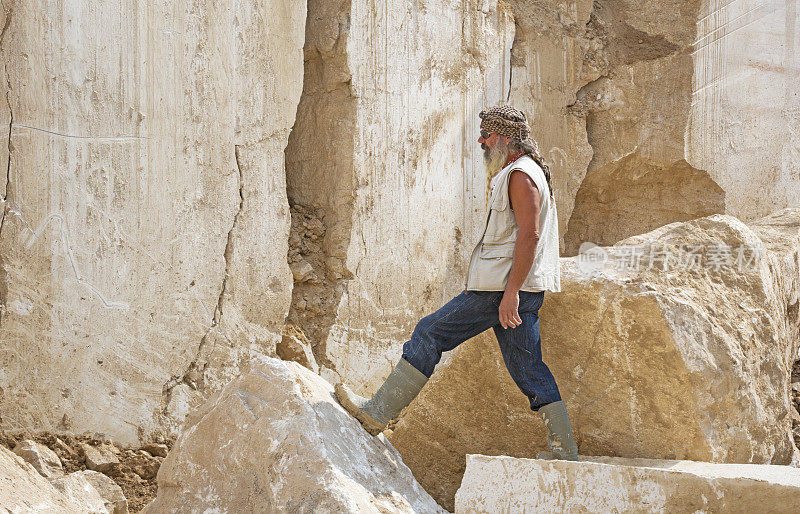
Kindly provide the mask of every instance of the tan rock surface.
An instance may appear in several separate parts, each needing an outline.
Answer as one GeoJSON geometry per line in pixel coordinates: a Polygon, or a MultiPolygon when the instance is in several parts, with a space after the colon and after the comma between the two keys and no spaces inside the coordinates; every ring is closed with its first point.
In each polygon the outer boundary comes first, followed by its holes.
{"type": "Polygon", "coordinates": [[[186,427],[158,472],[158,496],[142,512],[151,513],[208,509],[231,512],[272,511],[378,512],[441,512],[440,508],[416,481],[395,450],[383,437],[373,438],[335,401],[331,385],[299,364],[264,357],[253,361],[250,369],[235,379],[188,419],[186,427]]]}
{"type": "Polygon", "coordinates": [[[84,461],[88,469],[101,472],[107,471],[120,462],[115,452],[112,450],[113,446],[109,445],[103,445],[93,446],[82,442],[80,446],[84,461]]]}
{"type": "MultiPolygon", "coordinates": [[[[796,456],[791,431],[789,376],[800,344],[797,308],[800,295],[800,209],[790,209],[746,225],[730,216],[716,215],[684,223],[675,223],[606,248],[608,269],[592,278],[580,271],[578,258],[562,258],[562,293],[546,295],[540,314],[544,359],[555,376],[569,412],[580,451],[586,454],[727,462],[788,464],[796,456]],[[715,270],[712,255],[717,245],[745,249],[745,261],[758,251],[764,256],[753,264],[715,270]],[[655,259],[663,244],[669,258],[690,260],[692,246],[700,246],[701,264],[692,269],[672,263],[666,272],[645,267],[651,254],[655,259]],[[643,253],[640,271],[611,268],[633,255],[634,243],[643,253]]],[[[545,446],[545,430],[504,369],[495,338],[488,333],[465,343],[443,361],[416,401],[403,413],[389,437],[419,481],[445,508],[451,508],[468,453],[533,457],[545,446]]]]}
{"type": "Polygon", "coordinates": [[[219,2],[207,5],[153,0],[134,7],[78,1],[55,11],[27,1],[4,2],[0,12],[0,120],[4,135],[0,150],[0,191],[5,209],[0,222],[2,317],[0,336],[5,348],[0,355],[3,427],[102,432],[126,444],[139,444],[154,432],[177,432],[181,420],[170,417],[173,387],[191,383],[193,405],[236,373],[240,354],[273,352],[290,302],[292,283],[286,256],[289,225],[283,157],[301,91],[305,2],[219,2]]]}
{"type": "Polygon", "coordinates": [[[614,244],[624,238],[648,232],[665,224],[666,219],[670,222],[691,220],[724,211],[725,193],[705,172],[695,169],[683,160],[664,166],[643,157],[640,153],[636,152],[598,169],[587,175],[576,197],[576,205],[570,220],[571,228],[566,237],[566,255],[575,255],[582,242],[590,242],[602,246],[614,244]]]}
{"type": "Polygon", "coordinates": [[[469,455],[464,480],[456,495],[455,513],[502,512],[631,512],[635,511],[672,513],[711,512],[796,512],[800,499],[800,469],[782,466],[743,464],[713,464],[705,462],[597,457],[583,457],[581,462],[554,461],[469,455]]]}

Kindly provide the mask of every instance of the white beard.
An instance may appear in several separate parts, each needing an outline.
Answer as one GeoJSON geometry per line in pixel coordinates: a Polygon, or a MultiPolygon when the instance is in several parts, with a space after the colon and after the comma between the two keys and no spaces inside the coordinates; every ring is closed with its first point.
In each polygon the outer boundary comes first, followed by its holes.
{"type": "Polygon", "coordinates": [[[508,157],[508,148],[506,147],[500,148],[500,144],[493,148],[484,151],[484,161],[487,180],[489,181],[501,170],[502,170],[508,157]]]}

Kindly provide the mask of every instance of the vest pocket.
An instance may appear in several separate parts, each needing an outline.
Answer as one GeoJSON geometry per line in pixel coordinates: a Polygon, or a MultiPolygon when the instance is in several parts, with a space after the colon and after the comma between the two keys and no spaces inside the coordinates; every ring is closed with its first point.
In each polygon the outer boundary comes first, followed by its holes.
{"type": "Polygon", "coordinates": [[[513,253],[515,246],[515,241],[499,244],[493,244],[483,243],[480,252],[480,258],[486,259],[503,258],[509,258],[513,257],[513,253]]]}

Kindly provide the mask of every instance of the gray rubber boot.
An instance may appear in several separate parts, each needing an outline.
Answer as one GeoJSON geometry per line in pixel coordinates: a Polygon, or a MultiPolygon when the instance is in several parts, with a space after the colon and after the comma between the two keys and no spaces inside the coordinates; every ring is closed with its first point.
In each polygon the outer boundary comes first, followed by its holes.
{"type": "Polygon", "coordinates": [[[542,407],[538,411],[548,431],[548,444],[551,450],[551,457],[548,458],[563,460],[578,461],[578,449],[573,437],[572,428],[564,401],[558,401],[546,405],[542,407]]]}
{"type": "Polygon", "coordinates": [[[361,422],[362,426],[372,435],[376,435],[385,429],[389,421],[396,417],[418,394],[427,381],[427,377],[408,362],[401,358],[383,384],[370,400],[353,393],[341,383],[336,384],[335,391],[337,399],[344,408],[361,422]]]}

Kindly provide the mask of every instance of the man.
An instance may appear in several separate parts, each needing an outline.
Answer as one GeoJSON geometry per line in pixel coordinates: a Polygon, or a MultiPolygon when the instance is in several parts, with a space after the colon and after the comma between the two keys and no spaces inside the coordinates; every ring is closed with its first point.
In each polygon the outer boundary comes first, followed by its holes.
{"type": "Polygon", "coordinates": [[[488,178],[491,179],[491,196],[484,232],[471,257],[465,290],[433,314],[426,316],[417,324],[409,341],[404,344],[402,357],[385,382],[370,400],[356,395],[340,383],[335,388],[338,400],[373,436],[383,430],[391,419],[413,400],[432,374],[444,351],[452,350],[462,342],[490,328],[494,330],[508,371],[520,390],[529,398],[531,409],[539,413],[548,430],[548,443],[555,459],[578,460],[570,421],[553,375],[542,360],[538,313],[546,290],[560,292],[559,242],[556,207],[550,184],[549,170],[542,159],[535,141],[530,138],[530,129],[524,113],[509,106],[500,106],[481,111],[481,134],[478,140],[484,150],[488,178]]]}

